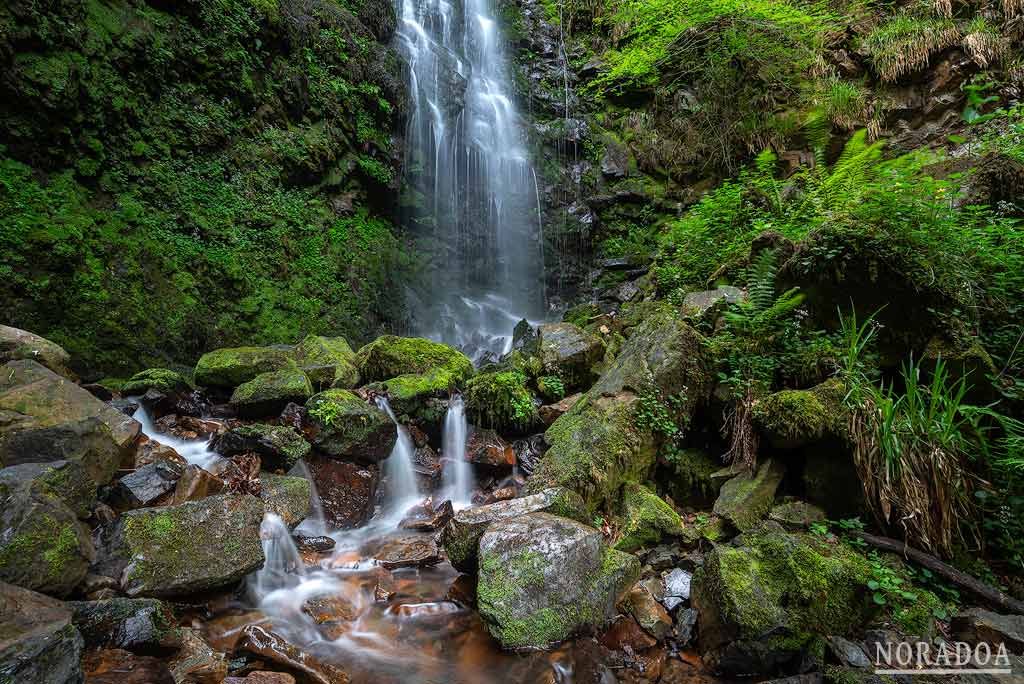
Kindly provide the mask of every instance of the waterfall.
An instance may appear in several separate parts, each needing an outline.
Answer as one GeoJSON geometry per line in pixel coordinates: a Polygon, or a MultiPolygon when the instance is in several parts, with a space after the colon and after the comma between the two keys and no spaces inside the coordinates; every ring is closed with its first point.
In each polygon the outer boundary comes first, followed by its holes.
{"type": "Polygon", "coordinates": [[[406,184],[419,205],[405,218],[410,229],[438,246],[430,300],[412,303],[416,326],[422,334],[456,344],[478,360],[487,355],[507,352],[513,327],[523,317],[535,322],[544,317],[543,254],[539,193],[525,141],[523,124],[512,98],[506,47],[489,0],[398,0],[398,47],[407,60],[411,108],[406,135],[406,184]]]}
{"type": "Polygon", "coordinates": [[[139,397],[126,397],[140,406],[132,416],[140,424],[142,433],[149,438],[175,450],[186,462],[196,465],[206,470],[214,471],[218,462],[223,460],[221,456],[210,449],[208,440],[199,439],[189,440],[180,439],[170,434],[158,432],[155,427],[153,418],[139,397]]]}
{"type": "Polygon", "coordinates": [[[312,473],[304,460],[300,460],[296,465],[297,473],[309,482],[310,490],[310,511],[308,516],[302,521],[297,529],[311,535],[318,535],[327,534],[328,531],[321,498],[312,473]]]}
{"type": "Polygon", "coordinates": [[[260,535],[265,561],[263,567],[253,577],[251,588],[257,599],[262,599],[272,592],[290,587],[298,583],[305,570],[304,565],[288,528],[280,517],[272,513],[266,513],[260,527],[260,535]]]}
{"type": "Polygon", "coordinates": [[[443,475],[443,497],[449,498],[457,510],[471,505],[474,482],[472,468],[466,457],[466,449],[468,428],[463,399],[460,395],[455,395],[450,401],[443,428],[442,454],[447,461],[443,475]]]}
{"type": "Polygon", "coordinates": [[[421,499],[417,483],[414,467],[415,447],[407,430],[399,423],[386,398],[379,395],[376,399],[377,406],[386,412],[395,424],[397,431],[397,441],[391,453],[384,463],[384,472],[387,482],[387,489],[384,510],[399,517],[421,499]]]}

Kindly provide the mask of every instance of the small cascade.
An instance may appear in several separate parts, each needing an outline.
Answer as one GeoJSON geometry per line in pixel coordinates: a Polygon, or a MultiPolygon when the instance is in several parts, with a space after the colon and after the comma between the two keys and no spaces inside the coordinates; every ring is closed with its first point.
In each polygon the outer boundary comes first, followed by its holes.
{"type": "Polygon", "coordinates": [[[384,507],[386,512],[400,516],[422,498],[418,488],[414,467],[415,449],[412,439],[405,427],[399,423],[386,398],[379,395],[376,399],[376,405],[387,413],[397,427],[397,441],[391,453],[384,463],[384,473],[387,480],[387,489],[384,507]]]}
{"type": "Polygon", "coordinates": [[[303,459],[296,464],[297,473],[309,482],[310,490],[310,511],[308,516],[299,526],[302,532],[312,535],[322,535],[328,532],[322,501],[311,472],[303,459]]]}
{"type": "Polygon", "coordinates": [[[442,455],[447,460],[443,476],[443,494],[441,498],[449,498],[456,510],[468,507],[472,504],[472,493],[475,485],[472,468],[466,457],[466,449],[468,433],[468,427],[462,395],[454,395],[450,401],[444,424],[442,448],[442,455]]]}
{"type": "Polygon", "coordinates": [[[173,449],[190,464],[196,465],[206,470],[215,471],[218,463],[225,459],[209,448],[209,441],[201,439],[193,440],[184,440],[169,434],[162,433],[156,430],[155,421],[139,397],[128,397],[127,399],[138,403],[139,407],[132,417],[141,424],[141,432],[149,438],[173,449]]]}
{"type": "Polygon", "coordinates": [[[265,561],[263,568],[252,577],[252,587],[257,599],[261,600],[272,592],[291,587],[299,583],[305,572],[305,568],[289,529],[278,515],[271,513],[266,513],[260,527],[260,535],[265,561]]]}

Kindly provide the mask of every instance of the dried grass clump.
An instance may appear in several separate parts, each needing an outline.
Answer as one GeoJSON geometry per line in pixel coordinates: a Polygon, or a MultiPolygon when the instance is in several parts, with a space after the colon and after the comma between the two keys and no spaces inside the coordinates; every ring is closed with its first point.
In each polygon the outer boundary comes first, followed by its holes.
{"type": "Polygon", "coordinates": [[[865,39],[865,45],[876,72],[883,81],[894,82],[903,76],[917,71],[927,65],[932,54],[956,44],[961,40],[961,30],[951,19],[920,17],[903,13],[895,16],[879,26],[865,39]]]}

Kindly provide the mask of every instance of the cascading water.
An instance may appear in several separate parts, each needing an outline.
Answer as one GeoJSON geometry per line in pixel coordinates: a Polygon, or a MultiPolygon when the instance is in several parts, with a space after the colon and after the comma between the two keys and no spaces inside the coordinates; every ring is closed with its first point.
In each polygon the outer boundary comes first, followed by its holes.
{"type": "Polygon", "coordinates": [[[545,316],[542,221],[536,176],[524,144],[524,129],[512,98],[505,45],[488,0],[398,0],[398,45],[407,60],[411,106],[406,137],[406,182],[420,203],[407,219],[411,229],[440,247],[435,261],[433,293],[443,293],[438,302],[414,301],[412,308],[420,332],[459,346],[476,359],[508,351],[513,327],[522,317],[535,322],[545,316]]]}
{"type": "Polygon", "coordinates": [[[263,568],[253,575],[252,589],[257,597],[261,598],[274,591],[292,587],[299,583],[304,573],[304,565],[289,529],[278,515],[271,513],[266,513],[260,527],[260,537],[265,560],[263,568]]]}
{"type": "Polygon", "coordinates": [[[471,505],[474,482],[472,468],[466,457],[466,450],[468,427],[463,399],[460,395],[454,395],[450,401],[443,428],[442,455],[446,460],[446,466],[443,476],[443,497],[450,499],[457,510],[471,505]]]}
{"type": "Polygon", "coordinates": [[[400,517],[413,505],[420,501],[421,495],[418,488],[414,466],[415,447],[407,430],[397,420],[386,398],[379,395],[375,400],[378,407],[385,411],[394,423],[397,430],[397,440],[389,457],[383,462],[387,486],[384,508],[389,515],[400,517]]]}
{"type": "Polygon", "coordinates": [[[224,462],[224,458],[210,449],[208,440],[186,440],[178,438],[170,434],[160,432],[156,429],[153,417],[142,403],[139,397],[127,397],[139,406],[132,417],[141,424],[141,432],[149,438],[173,449],[189,463],[211,471],[218,471],[218,465],[224,462]]]}

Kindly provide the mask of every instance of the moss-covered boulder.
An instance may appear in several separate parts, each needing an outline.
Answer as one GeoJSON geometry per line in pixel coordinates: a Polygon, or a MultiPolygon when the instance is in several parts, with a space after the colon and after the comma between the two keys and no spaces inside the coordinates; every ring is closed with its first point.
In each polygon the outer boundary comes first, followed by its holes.
{"type": "Polygon", "coordinates": [[[0,325],[0,363],[4,363],[14,360],[32,360],[37,362],[54,372],[72,381],[76,379],[75,375],[70,369],[70,355],[59,345],[33,333],[4,325],[0,325]]]}
{"type": "Polygon", "coordinates": [[[81,462],[92,481],[100,485],[109,483],[142,427],[135,420],[97,399],[87,391],[34,361],[10,361],[0,368],[0,465],[67,460],[81,462]]]}
{"type": "Polygon", "coordinates": [[[525,374],[518,370],[502,370],[481,373],[469,380],[464,394],[467,412],[473,423],[479,426],[491,428],[506,434],[520,434],[527,431],[538,422],[539,418],[533,397],[527,387],[527,379],[525,374]]]}
{"type": "Polygon", "coordinates": [[[361,348],[356,355],[356,362],[363,382],[372,382],[386,380],[403,375],[428,373],[437,370],[445,370],[453,383],[462,382],[474,373],[472,363],[463,353],[448,345],[421,338],[400,337],[388,335],[379,338],[361,348]]]}
{"type": "Polygon", "coordinates": [[[546,647],[566,639],[581,629],[601,626],[615,617],[617,602],[639,576],[639,563],[635,557],[606,547],[601,532],[578,522],[546,513],[532,513],[492,523],[482,537],[479,546],[479,576],[477,595],[479,612],[492,635],[506,648],[546,647]]]}
{"type": "Polygon", "coordinates": [[[695,508],[709,507],[717,496],[722,483],[712,476],[721,469],[722,463],[702,449],[686,448],[671,451],[665,459],[669,475],[666,479],[667,491],[675,500],[695,508]]]}
{"type": "Polygon", "coordinates": [[[143,598],[114,598],[95,601],[72,601],[67,604],[73,611],[73,622],[80,631],[88,648],[115,648],[141,653],[167,652],[180,646],[180,633],[175,616],[170,606],[159,599],[143,598]]]}
{"type": "Polygon", "coordinates": [[[72,623],[72,612],[64,603],[53,598],[0,581],[0,682],[7,684],[79,684],[83,681],[82,660],[84,643],[81,635],[72,623]]]}
{"type": "Polygon", "coordinates": [[[538,331],[539,340],[538,352],[545,374],[560,377],[566,390],[587,386],[595,377],[594,366],[604,358],[605,346],[600,337],[584,330],[571,323],[564,322],[541,325],[538,331]]]}
{"type": "Polygon", "coordinates": [[[134,375],[120,387],[120,393],[125,396],[143,395],[148,391],[152,389],[167,395],[183,394],[189,392],[191,388],[186,378],[176,371],[160,368],[153,368],[139,372],[134,375]]]}
{"type": "Polygon", "coordinates": [[[101,530],[96,570],[100,574],[120,578],[122,590],[129,596],[177,596],[227,587],[261,566],[264,560],[259,534],[259,527],[264,514],[264,502],[252,495],[219,495],[166,507],[140,509],[128,512],[101,530]]]}
{"type": "Polygon", "coordinates": [[[194,382],[199,386],[231,389],[249,381],[261,374],[295,367],[294,353],[291,349],[279,347],[238,347],[218,349],[204,354],[197,363],[194,374],[194,382]]]}
{"type": "Polygon", "coordinates": [[[10,490],[26,485],[34,491],[51,496],[60,501],[80,518],[85,518],[89,516],[97,498],[97,488],[81,463],[76,461],[55,461],[44,463],[27,463],[0,469],[0,487],[6,487],[10,490]]]}
{"type": "Polygon", "coordinates": [[[448,522],[441,535],[442,543],[451,564],[466,574],[477,572],[478,543],[488,526],[495,522],[536,512],[544,512],[581,521],[587,520],[583,500],[573,491],[560,488],[550,488],[536,494],[461,510],[448,522]]]}
{"type": "Polygon", "coordinates": [[[317,389],[329,387],[345,389],[356,387],[360,384],[360,377],[356,362],[355,353],[343,337],[328,337],[309,335],[295,347],[295,358],[299,368],[303,370],[317,389]]]}
{"type": "Polygon", "coordinates": [[[347,390],[332,389],[313,395],[306,404],[307,413],[314,431],[313,443],[321,451],[331,456],[358,460],[366,462],[378,462],[389,455],[397,439],[397,430],[395,424],[385,411],[368,403],[347,390]]]}
{"type": "Polygon", "coordinates": [[[812,524],[825,522],[826,518],[825,511],[805,501],[789,500],[781,503],[773,507],[768,516],[770,520],[775,522],[790,530],[800,530],[809,528],[812,524]]]}
{"type": "Polygon", "coordinates": [[[845,433],[847,417],[843,404],[846,388],[839,379],[831,379],[809,390],[784,390],[770,395],[758,401],[753,408],[753,419],[755,424],[767,438],[770,444],[777,449],[794,449],[819,441],[828,436],[839,436],[845,433]]]}
{"type": "Polygon", "coordinates": [[[226,457],[230,457],[243,453],[253,452],[260,456],[262,467],[267,470],[289,470],[303,458],[309,454],[312,448],[309,442],[300,435],[293,427],[285,425],[251,424],[236,427],[215,437],[210,446],[214,451],[226,457]]]}
{"type": "Polygon", "coordinates": [[[242,417],[260,417],[278,413],[289,403],[303,404],[313,393],[311,382],[304,372],[295,367],[284,370],[262,373],[251,380],[242,384],[235,389],[230,400],[242,417]]]}
{"type": "Polygon", "coordinates": [[[755,472],[742,472],[723,484],[713,508],[714,513],[730,522],[737,530],[744,531],[751,529],[767,516],[773,505],[776,491],[785,473],[785,468],[779,461],[768,459],[759,464],[755,472]]]}
{"type": "Polygon", "coordinates": [[[732,546],[718,545],[705,558],[704,565],[694,575],[691,600],[698,613],[699,649],[706,663],[718,672],[731,676],[751,676],[793,673],[806,652],[816,647],[824,636],[846,634],[860,626],[871,614],[866,583],[870,576],[870,567],[866,559],[842,545],[829,544],[825,540],[809,535],[787,533],[776,525],[767,522],[763,527],[738,537],[732,546]]]}
{"type": "Polygon", "coordinates": [[[614,546],[618,550],[632,552],[642,547],[655,544],[665,536],[681,536],[683,532],[683,523],[678,513],[667,503],[646,487],[635,483],[629,483],[623,489],[623,497],[620,518],[620,536],[614,546]]]}
{"type": "Polygon", "coordinates": [[[259,496],[264,502],[266,512],[278,515],[289,528],[294,528],[308,516],[311,508],[311,485],[309,480],[303,477],[284,476],[265,473],[260,475],[261,489],[259,496]]]}

